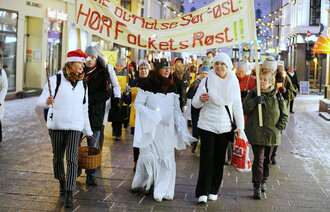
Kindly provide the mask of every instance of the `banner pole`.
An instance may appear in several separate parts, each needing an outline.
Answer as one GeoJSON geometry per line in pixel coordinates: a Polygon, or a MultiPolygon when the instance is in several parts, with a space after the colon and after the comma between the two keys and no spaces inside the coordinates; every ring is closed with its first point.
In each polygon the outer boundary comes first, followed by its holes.
{"type": "MultiPolygon", "coordinates": [[[[259,64],[258,51],[258,47],[257,40],[254,40],[254,56],[255,60],[256,74],[256,80],[257,92],[257,96],[261,96],[260,86],[259,69],[259,64]]],[[[262,111],[262,105],[260,104],[258,104],[259,123],[260,128],[261,127],[263,126],[262,111]]]]}

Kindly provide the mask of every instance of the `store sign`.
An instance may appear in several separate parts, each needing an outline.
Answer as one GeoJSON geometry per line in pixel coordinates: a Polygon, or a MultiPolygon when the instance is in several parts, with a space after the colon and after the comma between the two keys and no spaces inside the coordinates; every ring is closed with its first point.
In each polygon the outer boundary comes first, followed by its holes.
{"type": "Polygon", "coordinates": [[[316,41],[318,37],[314,36],[316,35],[313,35],[305,37],[305,41],[311,41],[315,42],[316,41]]]}
{"type": "Polygon", "coordinates": [[[268,48],[266,51],[266,53],[270,54],[275,53],[279,52],[278,51],[278,47],[276,48],[268,48]]]}
{"type": "Polygon", "coordinates": [[[65,23],[68,19],[68,14],[61,10],[55,9],[48,7],[46,11],[46,16],[48,19],[60,21],[65,21],[65,23]]]}
{"type": "Polygon", "coordinates": [[[254,0],[248,0],[241,1],[235,0],[215,0],[210,4],[198,10],[180,17],[169,19],[156,19],[139,17],[133,14],[119,5],[107,0],[77,0],[76,15],[76,23],[78,27],[102,38],[128,47],[160,51],[170,51],[174,52],[187,51],[192,51],[231,46],[255,40],[256,38],[254,10],[254,0]]]}

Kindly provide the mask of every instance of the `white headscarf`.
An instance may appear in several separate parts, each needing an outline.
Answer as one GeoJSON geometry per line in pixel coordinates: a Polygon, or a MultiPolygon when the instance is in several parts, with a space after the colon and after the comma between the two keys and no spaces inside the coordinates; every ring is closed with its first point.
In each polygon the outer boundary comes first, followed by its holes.
{"type": "Polygon", "coordinates": [[[210,100],[214,102],[217,105],[221,106],[225,105],[229,105],[231,104],[238,99],[240,99],[240,89],[238,80],[236,76],[233,72],[228,70],[227,75],[224,79],[220,78],[215,72],[213,69],[209,72],[208,79],[208,91],[210,98],[210,100]]]}

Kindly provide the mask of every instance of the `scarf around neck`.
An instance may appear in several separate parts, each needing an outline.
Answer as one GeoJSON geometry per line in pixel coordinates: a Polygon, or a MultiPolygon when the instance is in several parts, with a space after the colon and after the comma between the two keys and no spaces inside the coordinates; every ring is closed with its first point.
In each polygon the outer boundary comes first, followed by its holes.
{"type": "Polygon", "coordinates": [[[77,83],[77,81],[82,80],[84,79],[85,73],[83,72],[81,73],[73,72],[72,69],[68,68],[65,69],[67,70],[63,71],[63,72],[66,79],[75,87],[77,83]]]}
{"type": "Polygon", "coordinates": [[[219,106],[228,105],[232,104],[235,100],[239,99],[240,101],[240,89],[238,80],[236,76],[233,72],[229,70],[227,73],[227,76],[223,79],[218,76],[215,72],[213,68],[209,73],[208,78],[208,87],[210,99],[212,101],[217,105],[219,106]]]}

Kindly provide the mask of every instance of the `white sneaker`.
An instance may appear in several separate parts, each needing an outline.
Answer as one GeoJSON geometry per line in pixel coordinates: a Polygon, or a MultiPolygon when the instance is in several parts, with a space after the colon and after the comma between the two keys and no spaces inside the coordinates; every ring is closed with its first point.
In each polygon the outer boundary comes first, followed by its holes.
{"type": "Polygon", "coordinates": [[[210,194],[209,193],[208,199],[212,201],[216,201],[218,197],[218,195],[210,194]]]}
{"type": "Polygon", "coordinates": [[[198,202],[201,203],[206,203],[207,201],[207,196],[205,195],[203,195],[199,197],[198,202]]]}

